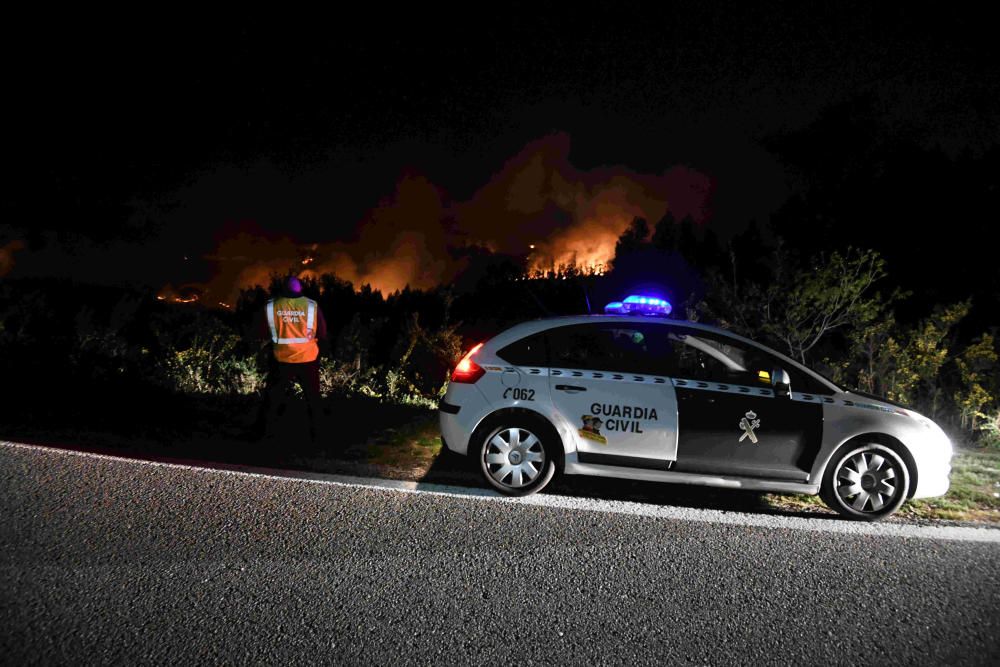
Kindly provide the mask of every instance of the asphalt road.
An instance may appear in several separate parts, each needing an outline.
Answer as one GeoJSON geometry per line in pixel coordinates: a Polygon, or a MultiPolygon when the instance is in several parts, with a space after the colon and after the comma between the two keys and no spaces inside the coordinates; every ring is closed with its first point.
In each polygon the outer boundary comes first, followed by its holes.
{"type": "Polygon", "coordinates": [[[0,653],[5,663],[287,663],[314,662],[393,664],[503,663],[894,664],[1000,664],[1000,531],[859,526],[848,522],[664,508],[646,511],[642,505],[540,496],[529,502],[501,500],[451,489],[429,493],[163,465],[0,444],[0,653]]]}

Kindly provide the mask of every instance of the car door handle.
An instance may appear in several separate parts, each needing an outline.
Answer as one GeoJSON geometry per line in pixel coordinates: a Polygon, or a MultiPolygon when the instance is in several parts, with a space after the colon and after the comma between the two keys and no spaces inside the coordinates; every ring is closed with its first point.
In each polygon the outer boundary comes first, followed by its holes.
{"type": "Polygon", "coordinates": [[[586,391],[586,388],[584,387],[569,385],[564,385],[560,384],[555,386],[556,390],[571,392],[579,392],[586,391]]]}

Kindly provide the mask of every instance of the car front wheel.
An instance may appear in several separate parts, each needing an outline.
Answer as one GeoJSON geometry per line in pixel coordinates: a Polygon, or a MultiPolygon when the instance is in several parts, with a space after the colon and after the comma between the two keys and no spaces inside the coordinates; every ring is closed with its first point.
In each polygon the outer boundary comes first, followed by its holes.
{"type": "Polygon", "coordinates": [[[546,441],[547,437],[539,426],[526,420],[522,422],[508,423],[489,431],[480,444],[479,451],[480,468],[487,482],[506,495],[519,496],[529,495],[538,491],[547,485],[554,475],[556,468],[552,447],[546,441]]]}
{"type": "Polygon", "coordinates": [[[833,458],[824,476],[822,494],[827,505],[845,517],[866,521],[881,520],[895,512],[907,498],[910,476],[905,462],[893,449],[878,443],[846,444],[833,458]]]}

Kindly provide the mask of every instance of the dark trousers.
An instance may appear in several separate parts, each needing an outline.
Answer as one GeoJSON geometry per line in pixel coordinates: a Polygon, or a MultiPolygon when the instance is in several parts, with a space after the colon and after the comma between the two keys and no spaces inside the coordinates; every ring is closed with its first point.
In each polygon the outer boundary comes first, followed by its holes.
{"type": "Polygon", "coordinates": [[[287,392],[293,382],[297,382],[301,387],[307,403],[311,437],[316,438],[316,422],[321,410],[321,402],[319,372],[319,360],[305,363],[284,363],[272,361],[268,376],[264,401],[259,410],[254,430],[262,436],[273,423],[275,414],[283,414],[288,400],[287,392]]]}

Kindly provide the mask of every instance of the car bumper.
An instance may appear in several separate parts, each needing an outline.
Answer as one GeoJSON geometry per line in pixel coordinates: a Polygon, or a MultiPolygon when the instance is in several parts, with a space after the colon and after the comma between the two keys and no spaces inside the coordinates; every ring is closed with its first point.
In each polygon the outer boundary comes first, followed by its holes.
{"type": "Polygon", "coordinates": [[[953,452],[952,442],[937,428],[933,441],[926,446],[911,452],[915,460],[917,471],[917,481],[912,498],[938,497],[946,494],[950,486],[951,461],[953,452]]]}
{"type": "Polygon", "coordinates": [[[467,454],[470,436],[483,418],[490,411],[490,407],[483,394],[474,384],[452,384],[440,404],[439,421],[442,438],[450,450],[463,455],[467,454]]]}
{"type": "Polygon", "coordinates": [[[945,462],[934,465],[928,465],[920,468],[916,488],[912,497],[917,498],[937,497],[945,495],[950,487],[950,475],[951,469],[950,462],[945,462]]]}
{"type": "Polygon", "coordinates": [[[467,434],[463,436],[462,429],[455,415],[440,410],[439,415],[439,420],[442,440],[449,450],[464,455],[467,453],[468,439],[467,434]]]}

